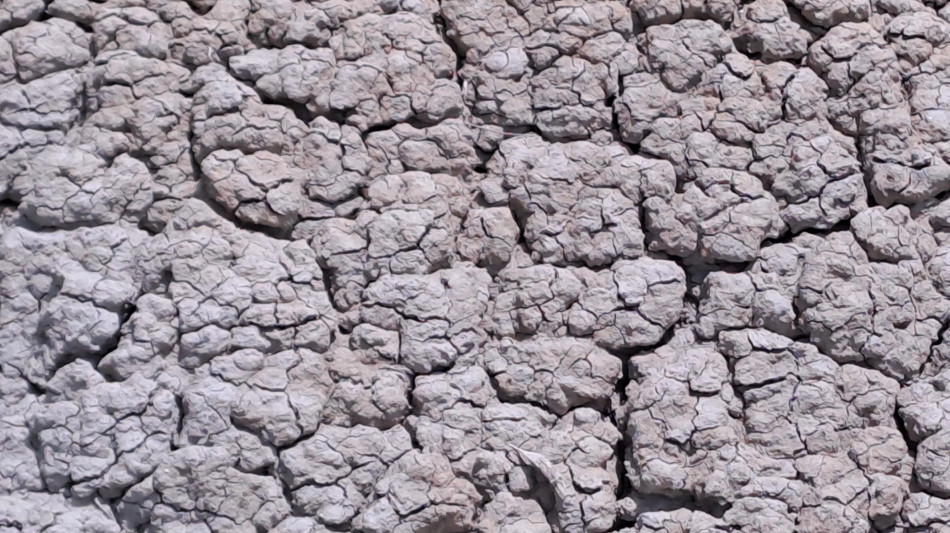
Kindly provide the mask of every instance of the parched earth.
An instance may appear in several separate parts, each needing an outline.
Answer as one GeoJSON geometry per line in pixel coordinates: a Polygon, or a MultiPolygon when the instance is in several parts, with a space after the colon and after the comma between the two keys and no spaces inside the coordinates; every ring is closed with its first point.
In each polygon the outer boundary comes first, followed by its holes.
{"type": "Polygon", "coordinates": [[[0,0],[0,532],[91,533],[463,533],[950,532],[950,6],[943,0],[472,0],[0,0]]]}

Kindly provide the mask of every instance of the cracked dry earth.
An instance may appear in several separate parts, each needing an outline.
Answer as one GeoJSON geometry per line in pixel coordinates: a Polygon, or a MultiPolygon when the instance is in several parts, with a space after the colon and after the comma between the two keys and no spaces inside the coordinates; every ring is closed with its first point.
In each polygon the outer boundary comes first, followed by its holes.
{"type": "Polygon", "coordinates": [[[501,533],[950,532],[950,6],[943,0],[223,0],[0,0],[0,532],[501,533]]]}

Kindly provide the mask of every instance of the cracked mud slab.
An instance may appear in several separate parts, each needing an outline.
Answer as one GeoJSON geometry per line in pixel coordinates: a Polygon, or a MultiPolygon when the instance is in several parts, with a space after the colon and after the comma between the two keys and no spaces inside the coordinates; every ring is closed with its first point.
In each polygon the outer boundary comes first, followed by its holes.
{"type": "Polygon", "coordinates": [[[950,5],[941,0],[0,0],[0,533],[468,533],[950,533],[950,5]]]}

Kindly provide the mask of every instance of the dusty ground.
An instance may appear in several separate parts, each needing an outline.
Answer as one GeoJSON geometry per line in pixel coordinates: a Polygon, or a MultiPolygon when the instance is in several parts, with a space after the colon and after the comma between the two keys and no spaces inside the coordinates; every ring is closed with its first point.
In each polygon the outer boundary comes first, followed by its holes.
{"type": "Polygon", "coordinates": [[[0,0],[0,532],[479,533],[949,532],[950,524],[950,7],[945,0],[455,0],[0,0]]]}

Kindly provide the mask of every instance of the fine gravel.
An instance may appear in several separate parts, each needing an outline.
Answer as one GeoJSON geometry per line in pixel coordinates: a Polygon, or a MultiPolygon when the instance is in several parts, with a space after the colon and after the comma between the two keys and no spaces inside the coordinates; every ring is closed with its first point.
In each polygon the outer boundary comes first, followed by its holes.
{"type": "Polygon", "coordinates": [[[940,0],[0,0],[0,533],[875,533],[950,533],[950,4],[940,0]]]}

